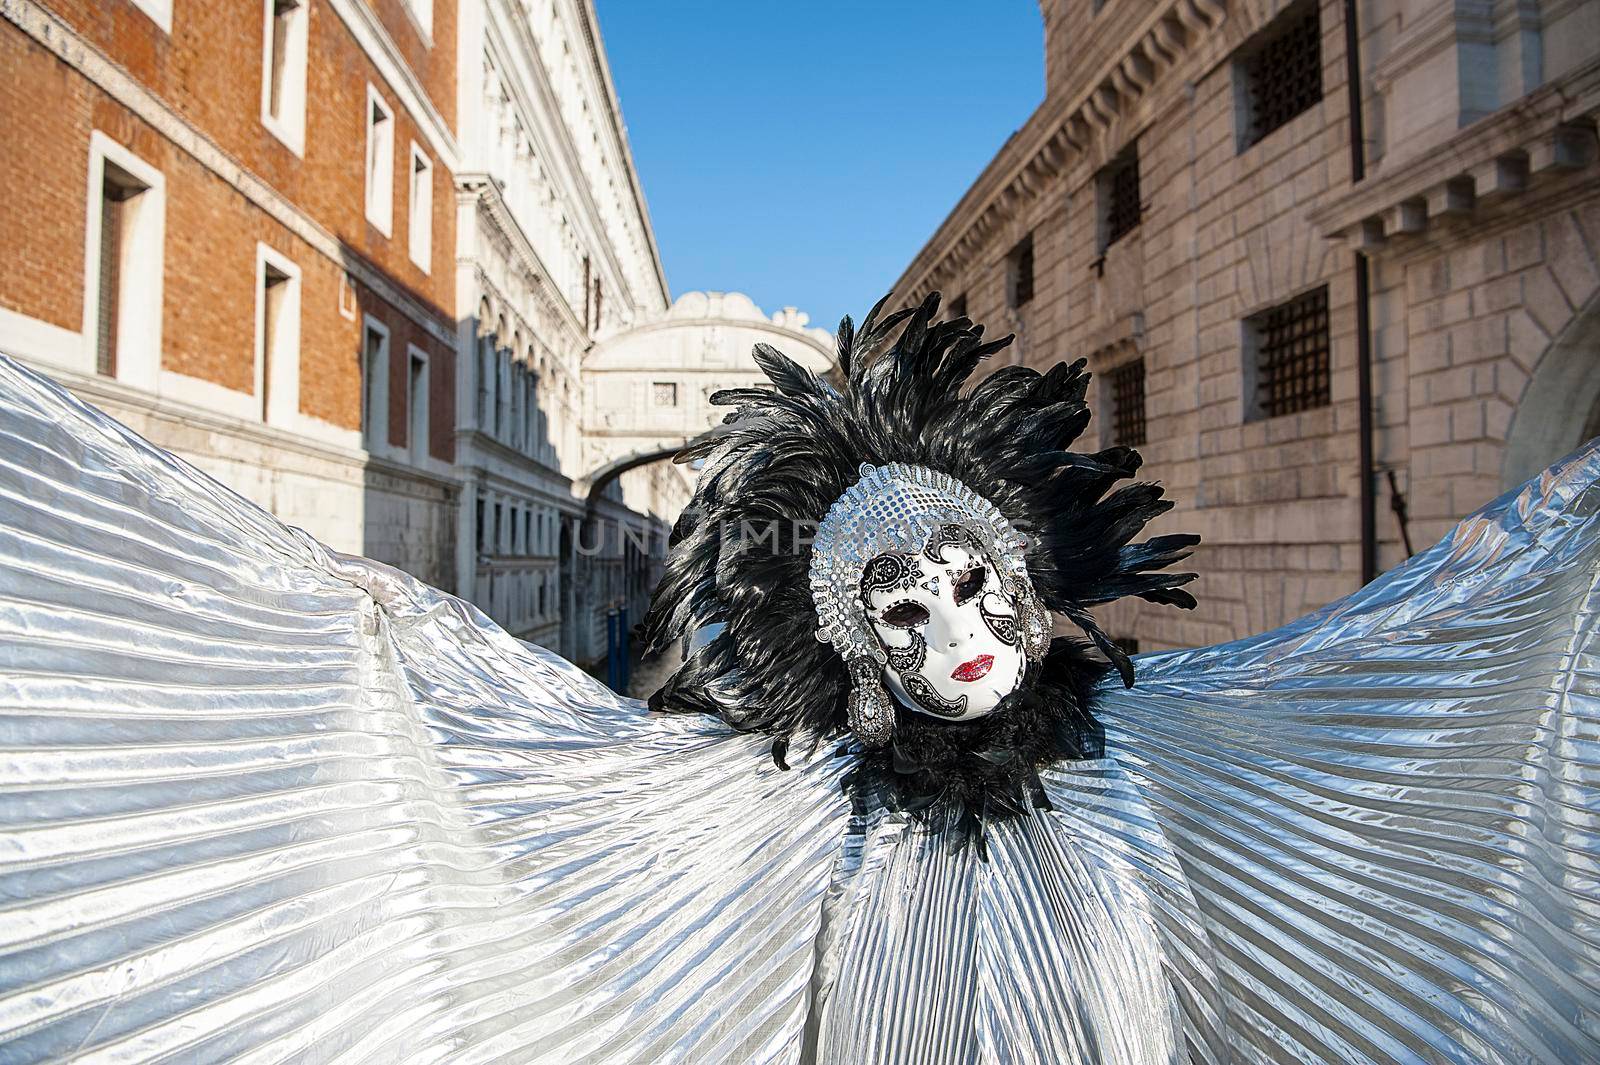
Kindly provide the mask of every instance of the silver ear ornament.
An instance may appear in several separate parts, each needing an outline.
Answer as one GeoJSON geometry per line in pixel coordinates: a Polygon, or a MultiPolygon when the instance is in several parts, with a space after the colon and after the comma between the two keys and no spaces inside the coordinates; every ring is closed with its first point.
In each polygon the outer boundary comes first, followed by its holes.
{"type": "Polygon", "coordinates": [[[895,705],[892,697],[884,685],[881,666],[871,658],[858,658],[850,661],[848,667],[853,686],[847,699],[847,715],[850,728],[865,747],[874,748],[884,746],[892,736],[895,718],[895,705]]]}
{"type": "Polygon", "coordinates": [[[853,688],[849,700],[850,727],[866,746],[880,746],[888,740],[894,721],[894,702],[882,683],[882,670],[888,658],[868,620],[860,596],[861,577],[869,561],[886,552],[920,552],[932,533],[944,526],[957,525],[973,534],[1017,602],[1024,652],[1031,663],[1042,659],[1049,646],[1051,627],[1048,611],[1035,592],[1027,571],[1026,542],[994,504],[947,474],[922,466],[896,463],[879,466],[861,464],[858,481],[834,502],[819,525],[812,544],[809,579],[818,619],[817,640],[831,644],[849,666],[853,688]]]}

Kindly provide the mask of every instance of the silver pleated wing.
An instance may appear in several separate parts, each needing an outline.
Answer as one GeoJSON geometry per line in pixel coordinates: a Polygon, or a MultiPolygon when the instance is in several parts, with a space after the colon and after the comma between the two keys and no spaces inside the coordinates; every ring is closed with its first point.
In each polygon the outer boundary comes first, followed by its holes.
{"type": "Polygon", "coordinates": [[[821,902],[847,821],[832,760],[780,773],[761,742],[704,719],[648,715],[555,656],[513,640],[467,605],[366,560],[339,558],[34,376],[0,359],[0,1062],[611,1062],[795,1060],[803,1037],[821,902]]]}
{"type": "Polygon", "coordinates": [[[774,768],[761,741],[694,718],[651,715],[557,658],[508,637],[470,607],[377,564],[332,554],[33,375],[0,358],[0,1061],[629,1062],[1499,1062],[1600,1060],[1594,610],[1600,456],[1587,452],[1465,522],[1443,543],[1357,595],[1282,630],[1229,645],[1141,659],[1138,688],[1107,691],[1108,758],[1047,774],[1055,812],[991,829],[986,861],[887,815],[852,814],[840,787],[850,762],[828,747],[787,774],[774,768]]]}

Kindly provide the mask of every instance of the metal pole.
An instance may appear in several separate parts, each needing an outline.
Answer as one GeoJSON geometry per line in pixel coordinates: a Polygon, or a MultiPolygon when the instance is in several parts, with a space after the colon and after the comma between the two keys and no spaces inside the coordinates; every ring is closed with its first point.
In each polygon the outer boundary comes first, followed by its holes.
{"type": "Polygon", "coordinates": [[[607,663],[606,672],[606,683],[614,691],[618,691],[619,681],[619,673],[617,661],[617,616],[614,608],[608,608],[606,614],[607,663]]]}
{"type": "Polygon", "coordinates": [[[629,613],[625,603],[619,610],[618,623],[620,650],[620,686],[617,690],[619,694],[626,694],[630,682],[631,666],[631,641],[629,629],[629,613]]]}
{"type": "MultiPolygon", "coordinates": [[[[1363,586],[1375,579],[1378,573],[1376,519],[1377,508],[1373,371],[1370,318],[1370,285],[1369,264],[1365,255],[1358,250],[1355,255],[1358,397],[1361,565],[1363,586]]],[[[1356,0],[1344,0],[1344,18],[1352,185],[1364,180],[1365,172],[1359,31],[1356,0]]]]}

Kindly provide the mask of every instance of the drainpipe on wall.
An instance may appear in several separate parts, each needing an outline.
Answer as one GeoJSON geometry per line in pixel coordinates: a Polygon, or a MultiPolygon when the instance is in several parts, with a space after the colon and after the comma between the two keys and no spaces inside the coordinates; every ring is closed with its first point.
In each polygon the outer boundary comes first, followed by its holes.
{"type": "MultiPolygon", "coordinates": [[[[1364,253],[1356,250],[1355,265],[1358,373],[1361,567],[1363,586],[1375,579],[1378,571],[1377,558],[1374,398],[1370,312],[1370,288],[1369,263],[1364,253]]],[[[1352,185],[1359,184],[1365,177],[1364,138],[1362,115],[1361,73],[1356,0],[1345,0],[1344,12],[1352,185]]]]}

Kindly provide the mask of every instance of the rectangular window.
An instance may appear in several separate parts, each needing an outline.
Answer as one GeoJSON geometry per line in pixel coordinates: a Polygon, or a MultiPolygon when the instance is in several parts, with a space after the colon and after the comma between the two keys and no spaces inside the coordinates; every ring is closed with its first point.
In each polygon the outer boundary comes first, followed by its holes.
{"type": "Polygon", "coordinates": [[[263,60],[262,123],[276,136],[298,154],[303,154],[304,142],[306,70],[308,27],[308,0],[264,0],[264,53],[263,60]]]}
{"type": "Polygon", "coordinates": [[[1101,238],[1100,247],[1102,252],[1138,226],[1141,218],[1141,204],[1137,144],[1131,144],[1111,162],[1102,168],[1097,181],[1101,220],[1101,238]]]}
{"type": "Polygon", "coordinates": [[[367,95],[366,184],[366,219],[386,236],[392,233],[392,216],[394,152],[394,126],[393,113],[373,88],[369,86],[367,95]]]}
{"type": "Polygon", "coordinates": [[[483,554],[485,543],[484,502],[482,498],[475,500],[475,511],[474,515],[475,525],[474,529],[475,549],[479,555],[483,554]]]}
{"type": "Polygon", "coordinates": [[[1319,0],[1302,0],[1287,7],[1253,40],[1246,44],[1235,61],[1234,69],[1239,121],[1239,151],[1250,147],[1323,99],[1320,12],[1319,0]]]}
{"type": "Polygon", "coordinates": [[[1246,367],[1254,371],[1246,376],[1254,397],[1247,395],[1247,417],[1251,420],[1274,417],[1328,405],[1330,401],[1330,348],[1327,286],[1323,286],[1244,320],[1246,367]]]}
{"type": "Polygon", "coordinates": [[[430,160],[414,142],[411,147],[409,202],[409,251],[411,260],[426,274],[431,270],[431,257],[433,168],[430,160]]]}
{"type": "Polygon", "coordinates": [[[1112,637],[1112,643],[1126,654],[1133,655],[1140,653],[1140,643],[1137,638],[1129,637],[1112,637]]]}
{"type": "Polygon", "coordinates": [[[594,316],[593,329],[597,331],[601,328],[603,321],[603,279],[596,276],[594,287],[594,316]]]}
{"type": "Polygon", "coordinates": [[[1021,307],[1032,300],[1034,292],[1034,255],[1031,234],[1019,242],[1008,255],[1009,302],[1012,307],[1021,307]]]}
{"type": "Polygon", "coordinates": [[[128,203],[143,189],[130,181],[124,172],[107,162],[105,169],[100,202],[100,233],[96,360],[96,369],[101,374],[115,377],[119,319],[121,315],[124,239],[131,208],[128,203]]]}
{"type": "Polygon", "coordinates": [[[1110,372],[1109,377],[1112,404],[1112,443],[1121,446],[1140,446],[1147,443],[1145,403],[1145,361],[1141,358],[1117,367],[1110,372]]]}
{"type": "Polygon", "coordinates": [[[538,373],[530,372],[527,376],[526,384],[527,392],[526,405],[528,413],[525,437],[522,443],[522,450],[527,454],[532,455],[537,447],[539,412],[537,387],[538,383],[538,373]]]}
{"type": "Polygon", "coordinates": [[[257,344],[255,374],[256,394],[259,400],[259,414],[263,422],[281,422],[289,416],[290,411],[274,410],[275,401],[281,407],[285,399],[273,395],[274,379],[298,362],[298,300],[295,288],[298,281],[298,271],[280,257],[263,248],[258,250],[257,281],[257,344]]]}
{"type": "Polygon", "coordinates": [[[478,338],[476,423],[480,430],[487,427],[493,407],[493,369],[495,356],[492,337],[481,334],[478,338]]]}
{"type": "Polygon", "coordinates": [[[428,361],[426,355],[416,348],[409,349],[407,385],[408,446],[413,463],[422,463],[428,454],[429,442],[428,361]]]}
{"type": "Polygon", "coordinates": [[[503,504],[497,501],[494,505],[494,525],[492,533],[492,552],[497,555],[503,553],[503,504]]]}
{"type": "Polygon", "coordinates": [[[84,332],[91,342],[92,354],[84,367],[144,387],[155,388],[160,362],[164,220],[164,176],[98,130],[90,137],[89,194],[85,257],[84,332]]]}
{"type": "Polygon", "coordinates": [[[433,0],[404,0],[404,5],[416,24],[424,40],[431,44],[433,36],[433,0]]]}
{"type": "Polygon", "coordinates": [[[496,393],[497,399],[494,431],[497,438],[504,440],[510,424],[511,416],[511,364],[510,351],[506,349],[497,349],[496,393]]]}
{"type": "Polygon", "coordinates": [[[655,407],[676,407],[678,403],[678,385],[674,382],[653,382],[652,387],[652,402],[655,407]]]}
{"type": "Polygon", "coordinates": [[[389,332],[374,320],[368,319],[364,329],[362,356],[362,430],[364,446],[371,452],[381,451],[389,442],[388,422],[389,344],[389,332]]]}
{"type": "Polygon", "coordinates": [[[968,303],[967,294],[963,292],[951,300],[948,306],[948,318],[953,319],[964,317],[968,315],[968,303]]]}
{"type": "Polygon", "coordinates": [[[523,532],[525,553],[531,554],[535,553],[533,525],[533,513],[531,509],[524,512],[524,528],[523,532]]]}

